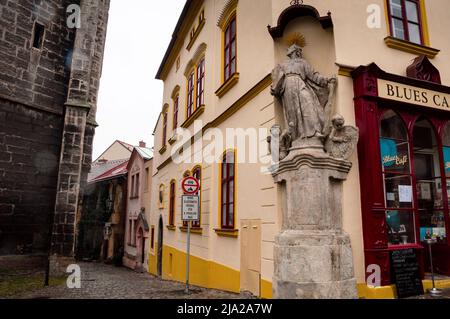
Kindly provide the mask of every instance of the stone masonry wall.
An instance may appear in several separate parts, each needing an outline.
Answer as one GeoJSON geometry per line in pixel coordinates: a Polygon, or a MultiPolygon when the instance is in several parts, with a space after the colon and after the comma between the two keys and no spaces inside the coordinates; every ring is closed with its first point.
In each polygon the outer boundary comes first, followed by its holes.
{"type": "Polygon", "coordinates": [[[75,34],[75,29],[66,28],[66,8],[69,3],[77,3],[77,1],[53,0],[40,1],[36,0],[0,0],[0,254],[38,253],[47,250],[49,222],[54,210],[56,191],[58,162],[60,154],[64,108],[70,71],[70,60],[75,34]],[[32,46],[35,22],[44,25],[44,37],[40,49],[32,46]]]}
{"type": "MultiPolygon", "coordinates": [[[[109,7],[109,0],[81,0],[81,28],[77,30],[74,46],[66,105],[65,121],[63,131],[63,140],[59,167],[58,186],[53,229],[52,250],[51,248],[52,258],[56,264],[61,257],[74,257],[76,240],[76,222],[79,218],[80,210],[80,201],[83,195],[83,191],[92,159],[92,142],[96,125],[95,118],[98,85],[101,74],[101,68],[106,30],[107,14],[109,7]]],[[[57,272],[61,265],[57,265],[53,271],[57,272]]]]}
{"type": "Polygon", "coordinates": [[[77,3],[77,1],[55,0],[0,0],[0,96],[9,99],[13,99],[27,105],[31,104],[40,109],[48,110],[63,115],[67,92],[67,88],[70,72],[70,60],[75,34],[75,29],[69,29],[66,25],[66,8],[69,3],[77,3]],[[44,39],[40,50],[32,47],[35,22],[42,24],[45,28],[44,39]]]}
{"type": "Polygon", "coordinates": [[[35,253],[47,251],[48,232],[53,218],[53,253],[64,256],[72,256],[76,230],[76,216],[83,186],[85,185],[92,158],[92,143],[96,125],[95,120],[97,97],[102,65],[110,0],[0,0],[0,254],[35,253]],[[82,9],[82,29],[69,29],[66,24],[67,14],[66,9],[69,4],[79,4],[82,9]],[[33,39],[37,22],[44,27],[44,35],[41,48],[33,48],[33,39]]]}
{"type": "Polygon", "coordinates": [[[58,161],[62,127],[61,116],[34,110],[25,106],[0,98],[0,255],[9,254],[35,253],[45,251],[47,245],[49,226],[49,217],[53,214],[56,189],[58,161]]]}

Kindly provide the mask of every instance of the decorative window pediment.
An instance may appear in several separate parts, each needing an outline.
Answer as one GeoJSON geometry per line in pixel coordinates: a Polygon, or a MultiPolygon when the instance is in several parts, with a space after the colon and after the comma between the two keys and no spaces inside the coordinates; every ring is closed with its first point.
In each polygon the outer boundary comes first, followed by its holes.
{"type": "Polygon", "coordinates": [[[217,22],[217,26],[223,30],[226,26],[229,19],[234,13],[236,11],[238,3],[238,0],[229,0],[224,7],[221,13],[217,22]]]}

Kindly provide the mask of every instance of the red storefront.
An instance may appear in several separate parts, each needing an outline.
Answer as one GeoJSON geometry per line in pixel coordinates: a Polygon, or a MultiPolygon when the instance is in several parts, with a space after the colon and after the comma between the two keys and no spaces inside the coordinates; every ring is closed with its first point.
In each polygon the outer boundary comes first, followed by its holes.
{"type": "Polygon", "coordinates": [[[422,277],[429,269],[429,260],[427,246],[423,241],[428,238],[434,238],[437,242],[433,247],[433,258],[435,271],[441,274],[450,275],[450,243],[448,239],[450,232],[450,87],[442,86],[439,72],[426,57],[419,57],[407,68],[406,77],[387,73],[374,64],[360,67],[353,71],[354,84],[356,123],[360,130],[360,141],[358,146],[365,257],[366,266],[377,263],[382,269],[382,285],[392,284],[390,257],[391,251],[413,248],[418,256],[422,277]]]}

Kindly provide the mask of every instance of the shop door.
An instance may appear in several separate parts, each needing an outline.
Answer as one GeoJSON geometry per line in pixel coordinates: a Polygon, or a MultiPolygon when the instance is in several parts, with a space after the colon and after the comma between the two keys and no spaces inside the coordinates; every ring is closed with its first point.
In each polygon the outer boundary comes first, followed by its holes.
{"type": "Polygon", "coordinates": [[[241,273],[241,290],[250,292],[256,296],[260,296],[261,251],[261,220],[242,220],[241,223],[241,273]]]}

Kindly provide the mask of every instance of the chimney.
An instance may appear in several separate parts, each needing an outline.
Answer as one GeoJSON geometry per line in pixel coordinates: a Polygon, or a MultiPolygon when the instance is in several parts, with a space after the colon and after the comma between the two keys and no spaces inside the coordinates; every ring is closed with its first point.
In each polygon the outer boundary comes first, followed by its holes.
{"type": "Polygon", "coordinates": [[[146,143],[144,141],[140,141],[139,143],[139,147],[144,148],[146,147],[146,143]]]}

